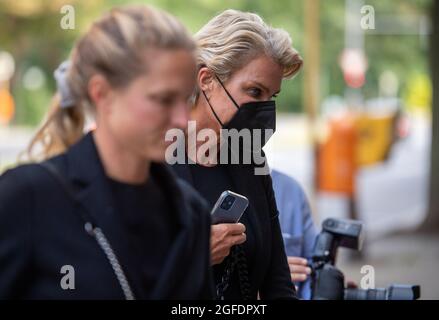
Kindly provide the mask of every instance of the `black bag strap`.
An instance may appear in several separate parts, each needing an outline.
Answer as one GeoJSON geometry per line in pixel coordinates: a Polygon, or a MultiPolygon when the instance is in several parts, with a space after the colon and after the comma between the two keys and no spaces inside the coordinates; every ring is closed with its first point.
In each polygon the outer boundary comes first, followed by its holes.
{"type": "Polygon", "coordinates": [[[74,203],[76,205],[80,206],[82,210],[78,210],[84,222],[85,231],[91,236],[95,238],[98,244],[106,256],[111,266],[123,292],[126,300],[134,300],[135,298],[129,282],[117,257],[108,240],[102,230],[98,227],[89,213],[88,210],[77,198],[73,188],[66,178],[61,174],[54,164],[47,161],[39,163],[40,167],[46,170],[60,185],[68,196],[74,203]]]}

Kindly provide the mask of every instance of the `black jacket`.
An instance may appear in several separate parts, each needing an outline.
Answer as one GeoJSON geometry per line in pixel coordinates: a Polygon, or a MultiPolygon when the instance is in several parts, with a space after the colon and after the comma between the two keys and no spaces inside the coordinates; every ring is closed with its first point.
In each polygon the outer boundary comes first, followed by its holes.
{"type": "MultiPolygon", "coordinates": [[[[276,204],[270,175],[254,175],[255,165],[227,165],[226,167],[233,181],[233,191],[249,198],[249,204],[240,221],[245,224],[247,239],[243,246],[246,255],[251,289],[251,298],[257,298],[258,291],[262,299],[285,299],[296,298],[295,289],[291,280],[278,217],[278,212],[276,204]]],[[[237,272],[234,273],[231,284],[225,293],[225,299],[238,299],[242,298],[237,272]]],[[[190,164],[177,164],[172,167],[178,175],[194,186],[194,182],[190,168],[190,164]]],[[[223,276],[217,272],[223,268],[218,268],[215,272],[216,283],[223,276]]],[[[198,190],[203,196],[203,190],[198,190]]]]}
{"type": "MultiPolygon", "coordinates": [[[[0,299],[18,298],[23,299],[123,299],[124,295],[107,257],[94,238],[84,231],[84,223],[79,213],[80,208],[68,197],[56,179],[38,164],[28,164],[6,171],[0,178],[0,299]],[[60,283],[63,276],[60,269],[65,265],[73,265],[75,273],[75,289],[62,289],[60,283]]],[[[156,283],[153,292],[144,292],[141,287],[140,274],[136,260],[126,243],[127,233],[120,225],[114,209],[110,189],[91,134],[90,133],[65,153],[49,160],[76,190],[76,198],[86,207],[106,236],[118,258],[137,299],[213,299],[213,280],[211,275],[209,246],[210,232],[210,217],[206,203],[189,185],[177,179],[168,166],[156,164],[151,165],[151,173],[157,176],[168,197],[173,210],[177,211],[179,229],[156,283]]],[[[159,238],[156,246],[160,246],[159,238]]]]}

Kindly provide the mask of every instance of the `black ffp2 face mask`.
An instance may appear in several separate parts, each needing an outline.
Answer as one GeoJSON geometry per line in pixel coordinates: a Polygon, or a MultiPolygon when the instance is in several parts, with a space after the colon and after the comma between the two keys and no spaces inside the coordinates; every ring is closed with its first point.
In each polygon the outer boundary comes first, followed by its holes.
{"type": "Polygon", "coordinates": [[[237,109],[237,111],[234,115],[231,120],[224,124],[219,118],[212,106],[204,91],[202,91],[210,108],[215,117],[222,127],[224,129],[228,130],[235,129],[238,131],[245,129],[250,131],[251,139],[251,145],[243,148],[247,151],[258,152],[264,146],[276,129],[276,106],[274,100],[264,101],[257,101],[245,103],[239,106],[218,77],[216,78],[221,85],[226,93],[237,109]],[[255,144],[254,137],[260,138],[260,143],[255,144]],[[256,129],[260,131],[260,135],[254,133],[256,129]],[[265,136],[268,132],[269,136],[265,136]]]}

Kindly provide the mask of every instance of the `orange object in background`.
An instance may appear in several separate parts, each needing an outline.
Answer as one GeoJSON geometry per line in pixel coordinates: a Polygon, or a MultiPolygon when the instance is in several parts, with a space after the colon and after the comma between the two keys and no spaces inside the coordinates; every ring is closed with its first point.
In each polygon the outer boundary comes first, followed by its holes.
{"type": "Polygon", "coordinates": [[[4,89],[0,89],[0,125],[7,125],[12,119],[14,115],[15,107],[13,98],[7,89],[3,88],[4,89]]]}
{"type": "Polygon", "coordinates": [[[318,189],[322,191],[342,193],[349,195],[354,195],[355,191],[356,160],[357,136],[356,121],[354,116],[347,116],[342,118],[329,120],[329,135],[325,143],[319,146],[317,165],[318,169],[318,189]]]}

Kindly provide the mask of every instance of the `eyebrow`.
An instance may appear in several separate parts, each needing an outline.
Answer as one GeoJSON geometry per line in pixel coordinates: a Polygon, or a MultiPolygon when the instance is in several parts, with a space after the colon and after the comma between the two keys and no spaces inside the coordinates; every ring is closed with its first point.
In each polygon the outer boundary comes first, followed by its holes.
{"type": "MultiPolygon", "coordinates": [[[[270,92],[269,89],[259,82],[254,80],[251,80],[249,81],[257,85],[258,86],[259,86],[264,90],[269,93],[270,92]]],[[[280,90],[279,90],[272,95],[275,95],[280,93],[280,90]]]]}

